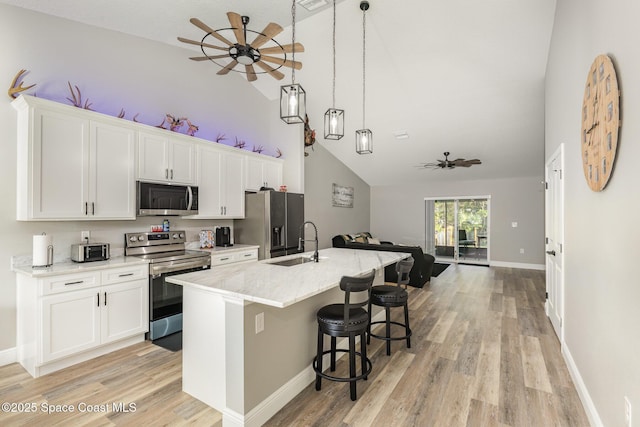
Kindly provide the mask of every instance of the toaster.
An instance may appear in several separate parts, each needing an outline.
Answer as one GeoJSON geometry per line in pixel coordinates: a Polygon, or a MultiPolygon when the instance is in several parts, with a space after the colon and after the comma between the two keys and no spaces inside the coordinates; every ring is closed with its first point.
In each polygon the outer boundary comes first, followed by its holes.
{"type": "Polygon", "coordinates": [[[110,243],[79,243],[71,245],[71,260],[75,262],[87,262],[108,260],[110,256],[110,243]]]}

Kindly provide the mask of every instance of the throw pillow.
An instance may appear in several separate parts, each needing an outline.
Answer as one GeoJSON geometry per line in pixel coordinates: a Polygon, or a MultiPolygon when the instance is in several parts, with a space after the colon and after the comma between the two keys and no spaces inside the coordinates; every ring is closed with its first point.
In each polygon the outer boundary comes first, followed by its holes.
{"type": "Polygon", "coordinates": [[[367,237],[362,236],[358,236],[355,238],[355,242],[362,243],[367,243],[366,238],[367,237]]]}
{"type": "Polygon", "coordinates": [[[372,237],[369,237],[368,239],[368,243],[371,244],[381,244],[380,240],[376,238],[372,237]]]}

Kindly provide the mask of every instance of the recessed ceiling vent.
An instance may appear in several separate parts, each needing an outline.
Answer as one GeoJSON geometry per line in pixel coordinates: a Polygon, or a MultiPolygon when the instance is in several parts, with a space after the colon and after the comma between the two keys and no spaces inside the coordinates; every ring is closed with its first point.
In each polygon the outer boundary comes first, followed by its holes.
{"type": "Polygon", "coordinates": [[[297,4],[298,4],[304,8],[309,11],[312,11],[324,6],[328,4],[329,3],[325,0],[297,0],[297,4]]]}

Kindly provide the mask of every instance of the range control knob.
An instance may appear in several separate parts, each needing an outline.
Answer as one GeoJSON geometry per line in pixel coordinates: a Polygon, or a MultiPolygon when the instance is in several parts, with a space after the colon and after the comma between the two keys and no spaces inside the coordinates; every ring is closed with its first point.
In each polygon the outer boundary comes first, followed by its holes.
{"type": "Polygon", "coordinates": [[[137,238],[138,241],[142,241],[144,240],[144,236],[143,235],[139,235],[137,238]]]}
{"type": "Polygon", "coordinates": [[[137,237],[133,235],[129,237],[129,239],[131,242],[135,242],[137,241],[137,237]]]}
{"type": "Polygon", "coordinates": [[[176,233],[175,232],[172,236],[173,239],[178,239],[179,237],[180,236],[176,233]]]}
{"type": "Polygon", "coordinates": [[[179,236],[182,240],[185,236],[184,233],[179,233],[179,236]]]}

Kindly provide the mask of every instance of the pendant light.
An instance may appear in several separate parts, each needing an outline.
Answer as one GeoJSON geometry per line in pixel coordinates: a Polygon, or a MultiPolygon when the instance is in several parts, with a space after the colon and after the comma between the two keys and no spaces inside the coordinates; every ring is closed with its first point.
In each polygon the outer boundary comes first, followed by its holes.
{"type": "Polygon", "coordinates": [[[369,8],[369,1],[361,1],[360,8],[363,12],[363,98],[363,128],[359,130],[356,130],[356,152],[359,154],[369,154],[373,152],[373,139],[371,130],[365,128],[365,66],[366,30],[366,12],[369,8]]]}
{"type": "Polygon", "coordinates": [[[336,36],[336,0],[333,0],[333,36],[332,40],[333,54],[333,69],[332,92],[333,102],[332,107],[327,110],[324,117],[324,139],[339,140],[344,136],[344,110],[336,109],[335,106],[335,91],[336,69],[336,42],[335,44],[336,36]]]}
{"type": "MultiPolygon", "coordinates": [[[[301,85],[295,83],[295,65],[292,69],[292,83],[290,84],[281,86],[280,101],[280,117],[286,124],[296,124],[305,122],[306,110],[306,93],[301,85]]],[[[292,0],[292,15],[292,62],[295,63],[295,37],[296,1],[292,0]]]]}

